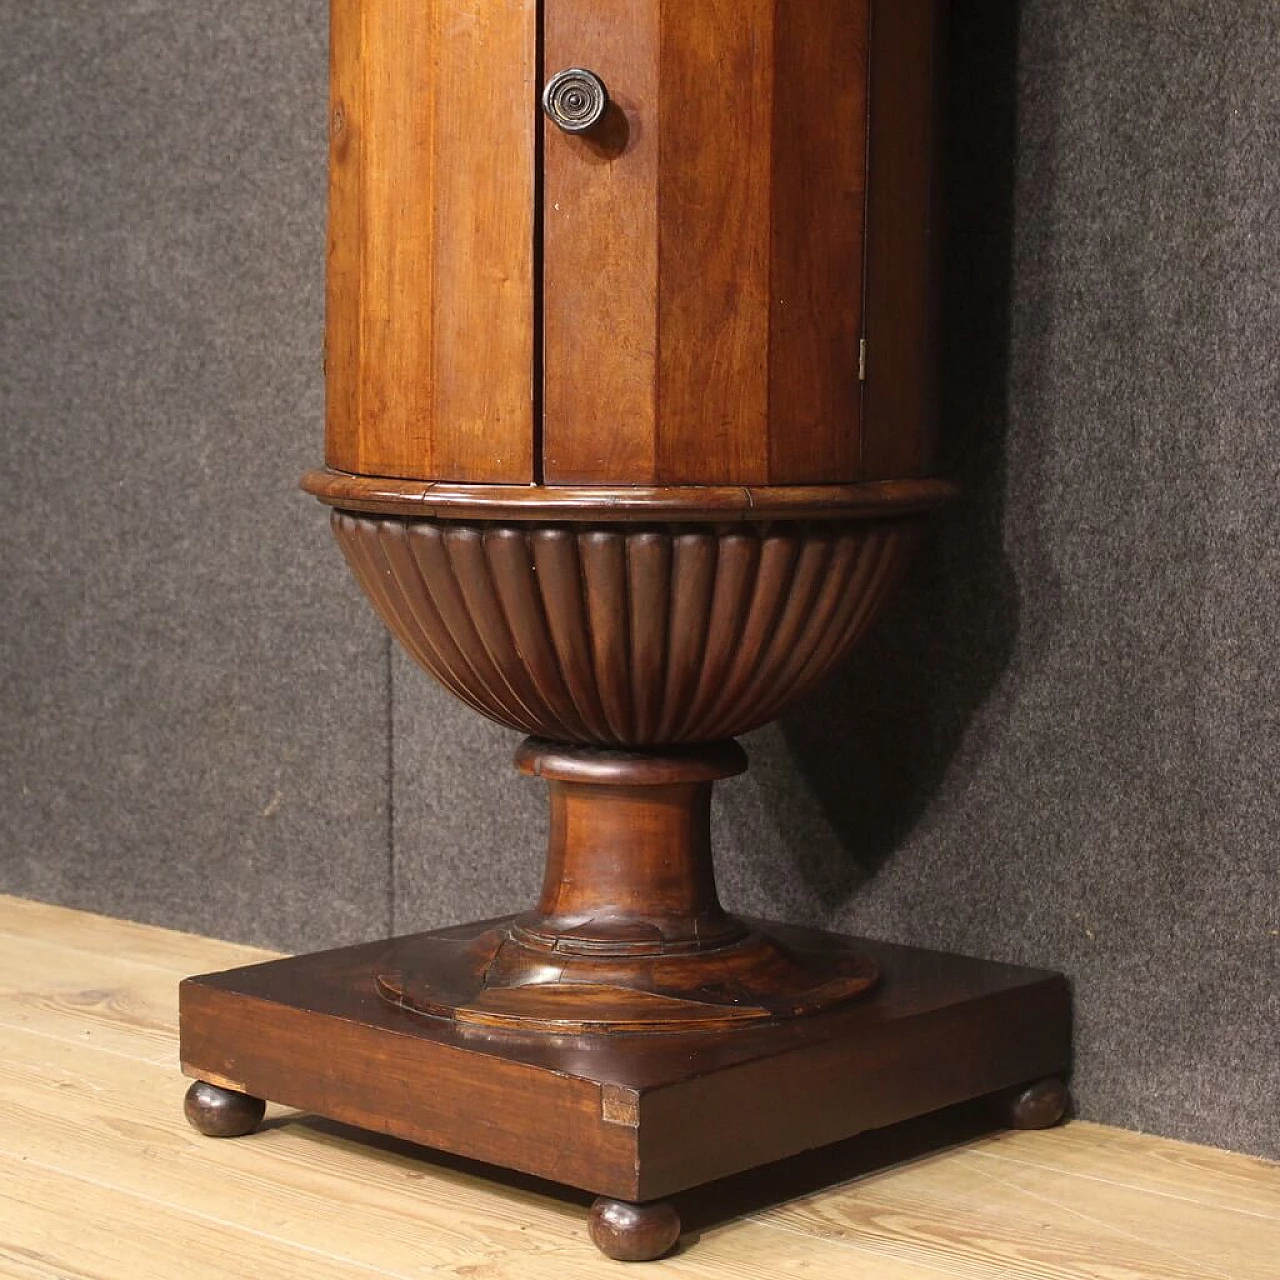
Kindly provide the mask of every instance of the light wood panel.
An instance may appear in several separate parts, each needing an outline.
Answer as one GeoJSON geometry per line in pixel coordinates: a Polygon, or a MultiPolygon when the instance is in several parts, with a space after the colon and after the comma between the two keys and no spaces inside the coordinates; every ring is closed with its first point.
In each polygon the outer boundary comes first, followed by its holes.
{"type": "Polygon", "coordinates": [[[94,1182],[109,1168],[112,1187],[145,1200],[248,1225],[270,1220],[273,1237],[285,1244],[305,1247],[326,1231],[338,1203],[348,1212],[335,1253],[345,1260],[395,1272],[457,1264],[502,1251],[528,1252],[565,1243],[578,1227],[579,1206],[515,1189],[500,1199],[476,1177],[442,1167],[432,1171],[440,1194],[422,1196],[422,1165],[405,1151],[385,1147],[370,1151],[333,1128],[305,1123],[288,1112],[274,1111],[274,1128],[236,1143],[204,1139],[180,1119],[184,1081],[171,1069],[149,1063],[123,1064],[73,1045],[43,1043],[35,1036],[15,1030],[0,1049],[0,1153],[27,1156],[72,1177],[94,1182]],[[354,1181],[349,1173],[364,1155],[370,1166],[354,1181]],[[119,1159],[133,1145],[140,1158],[119,1159]]]}
{"type": "MultiPolygon", "coordinates": [[[[263,958],[264,952],[0,897],[0,1275],[45,1280],[70,1276],[128,1280],[245,1276],[276,1278],[440,1275],[478,1280],[582,1280],[619,1274],[584,1238],[583,1197],[272,1108],[263,1132],[230,1142],[199,1138],[180,1118],[184,1079],[157,1058],[176,1051],[174,988],[180,975],[263,958]]],[[[883,1280],[1186,1280],[1272,1280],[1280,1244],[1280,1170],[1265,1161],[1077,1122],[1054,1131],[990,1134],[904,1160],[885,1136],[857,1140],[885,1154],[859,1159],[853,1180],[815,1192],[785,1164],[751,1176],[784,1202],[739,1197],[730,1184],[680,1197],[698,1233],[697,1246],[643,1269],[655,1279],[865,1276],[883,1280]],[[746,1218],[723,1218],[724,1207],[752,1205],[746,1218]]]]}
{"type": "Polygon", "coordinates": [[[914,1261],[923,1261],[951,1275],[987,1277],[996,1258],[1004,1258],[1010,1274],[1054,1280],[1080,1275],[1081,1259],[1095,1258],[1109,1274],[1139,1280],[1273,1280],[1280,1222],[1206,1205],[1151,1195],[1148,1191],[1118,1184],[1105,1185],[1064,1177],[1057,1168],[1028,1165],[1015,1172],[974,1152],[936,1155],[872,1176],[841,1197],[822,1192],[764,1212],[759,1220],[914,1261]],[[1215,1242],[1212,1256],[1203,1248],[1207,1239],[1215,1242]]]}
{"type": "Polygon", "coordinates": [[[1049,1131],[1018,1133],[999,1131],[981,1140],[975,1148],[986,1160],[1058,1170],[1102,1187],[1113,1185],[1133,1187],[1177,1201],[1207,1205],[1261,1216],[1280,1225],[1280,1171],[1273,1162],[1175,1140],[1080,1121],[1049,1131]]]}
{"type": "Polygon", "coordinates": [[[31,1158],[0,1155],[0,1222],[5,1223],[0,1241],[0,1261],[7,1274],[53,1280],[173,1280],[177,1277],[253,1276],[256,1280],[297,1280],[301,1276],[323,1280],[362,1275],[397,1275],[383,1268],[358,1267],[320,1247],[290,1247],[253,1225],[227,1220],[213,1212],[185,1213],[162,1202],[121,1191],[107,1177],[79,1178],[42,1166],[31,1158]]]}
{"type": "Polygon", "coordinates": [[[0,1016],[9,1024],[31,1029],[51,1039],[98,1048],[131,1058],[174,1062],[173,1028],[178,1010],[173,971],[127,960],[127,954],[94,957],[82,952],[70,953],[78,963],[68,963],[68,951],[60,944],[0,935],[0,1016]]]}
{"type": "Polygon", "coordinates": [[[29,939],[56,947],[60,953],[78,953],[68,960],[68,972],[81,973],[90,971],[93,956],[114,957],[166,969],[184,976],[202,970],[254,963],[274,958],[280,953],[262,948],[209,939],[181,931],[115,919],[55,905],[0,895],[0,936],[29,939]]]}
{"type": "Polygon", "coordinates": [[[328,463],[341,470],[389,476],[517,483],[533,480],[534,230],[537,0],[378,0],[333,0],[331,40],[331,126],[326,359],[328,463]]]}
{"type": "MultiPolygon", "coordinates": [[[[426,1161],[405,1144],[359,1140],[350,1131],[275,1111],[269,1132],[233,1142],[204,1140],[180,1122],[181,1082],[148,1063],[129,1068],[70,1046],[49,1047],[20,1032],[0,1050],[0,1161],[18,1150],[45,1169],[84,1183],[97,1183],[110,1168],[110,1186],[139,1202],[229,1225],[227,1257],[243,1257],[244,1274],[251,1274],[252,1239],[237,1240],[235,1230],[270,1222],[270,1237],[281,1245],[307,1251],[323,1240],[328,1261],[346,1265],[350,1275],[366,1268],[390,1275],[447,1274],[488,1275],[607,1276],[607,1265],[581,1244],[585,1199],[488,1182],[479,1166],[473,1172],[426,1161]],[[103,1081],[110,1081],[110,1105],[104,1105],[103,1081]],[[22,1135],[21,1142],[6,1143],[5,1134],[22,1135]]],[[[691,1267],[686,1259],[658,1265],[655,1276],[759,1276],[762,1263],[785,1275],[793,1260],[791,1239],[754,1223],[716,1231],[717,1243],[691,1267]]],[[[841,1251],[819,1248],[807,1264],[843,1262],[841,1251]]],[[[918,1272],[904,1264],[902,1275],[914,1279],[918,1272]]]]}

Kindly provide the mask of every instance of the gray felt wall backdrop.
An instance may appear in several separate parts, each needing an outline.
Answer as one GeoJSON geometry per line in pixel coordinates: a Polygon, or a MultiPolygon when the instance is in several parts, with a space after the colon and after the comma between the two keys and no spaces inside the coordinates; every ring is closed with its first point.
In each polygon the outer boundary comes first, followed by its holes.
{"type": "MultiPolygon", "coordinates": [[[[748,738],[753,773],[723,788],[718,807],[719,864],[731,906],[1066,970],[1078,1007],[1077,1099],[1084,1116],[1250,1151],[1279,1154],[1277,1035],[1277,496],[1280,312],[1280,6],[1273,0],[963,2],[955,4],[947,425],[955,469],[966,487],[887,621],[845,672],[785,722],[748,738]]],[[[9,508],[4,527],[0,889],[288,949],[328,944],[522,906],[536,889],[543,818],[540,787],[509,772],[514,738],[451,701],[392,650],[331,547],[323,514],[293,484],[320,457],[326,33],[324,1],[0,0],[5,126],[0,188],[0,439],[9,508]]]]}

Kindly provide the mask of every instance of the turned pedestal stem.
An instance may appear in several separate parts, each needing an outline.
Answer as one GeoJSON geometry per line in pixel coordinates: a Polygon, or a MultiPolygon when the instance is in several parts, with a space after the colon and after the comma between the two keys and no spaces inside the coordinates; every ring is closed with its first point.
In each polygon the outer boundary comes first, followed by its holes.
{"type": "Polygon", "coordinates": [[[746,755],[734,741],[658,754],[568,748],[530,739],[518,751],[515,762],[520,771],[542,777],[549,783],[550,831],[542,894],[534,911],[519,921],[520,940],[570,953],[604,955],[673,954],[713,950],[744,938],[748,930],[725,914],[717,896],[710,835],[710,805],[713,782],[745,771],[746,755]]]}
{"type": "Polygon", "coordinates": [[[543,889],[535,909],[510,921],[424,938],[419,951],[403,954],[403,969],[379,975],[379,991],[392,1003],[424,1014],[518,1032],[600,1033],[710,1030],[807,1014],[836,1006],[865,992],[876,980],[876,967],[854,946],[838,940],[817,949],[786,944],[764,927],[739,920],[723,911],[716,892],[710,833],[710,795],[713,782],[743,772],[747,757],[734,741],[639,751],[567,746],[529,738],[516,754],[517,768],[548,781],[552,819],[543,889]]]}

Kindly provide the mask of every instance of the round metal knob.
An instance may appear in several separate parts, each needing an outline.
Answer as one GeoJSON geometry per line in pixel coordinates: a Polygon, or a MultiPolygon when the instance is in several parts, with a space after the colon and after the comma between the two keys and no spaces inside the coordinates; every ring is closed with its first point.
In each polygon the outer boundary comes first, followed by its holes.
{"type": "Polygon", "coordinates": [[[592,72],[581,68],[569,68],[556,74],[547,82],[542,97],[542,104],[545,114],[562,130],[569,133],[583,133],[590,130],[602,120],[609,106],[609,96],[604,82],[592,72]]]}

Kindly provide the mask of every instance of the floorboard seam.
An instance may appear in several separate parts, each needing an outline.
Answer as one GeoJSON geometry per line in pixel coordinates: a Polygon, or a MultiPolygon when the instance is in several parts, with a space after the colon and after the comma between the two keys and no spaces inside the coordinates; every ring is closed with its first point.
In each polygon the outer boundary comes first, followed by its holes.
{"type": "Polygon", "coordinates": [[[973,1151],[966,1154],[983,1158],[1002,1161],[1023,1167],[1037,1169],[1056,1177],[1063,1176],[1082,1179],[1104,1185],[1152,1195],[1204,1208],[1217,1209],[1270,1222],[1280,1222],[1280,1215],[1215,1202],[1210,1202],[1174,1192],[1136,1183],[1107,1178],[1077,1170],[1066,1169],[1059,1165],[1051,1166],[1036,1161],[981,1151],[973,1151]]]}
{"type": "MultiPolygon", "coordinates": [[[[1042,1194],[1015,1182],[1011,1182],[979,1169],[978,1174],[994,1183],[1028,1198],[1079,1219],[1100,1232],[1107,1233],[1138,1245],[1156,1255],[1163,1253],[1166,1257],[1184,1265],[1193,1273],[1204,1265],[1201,1260],[1187,1257],[1166,1242],[1158,1242],[1073,1207],[1064,1202],[1042,1194]]],[[[1206,1276],[1212,1275],[1215,1280],[1237,1280],[1225,1272],[1215,1271],[1202,1273],[1206,1276]]]]}
{"type": "Polygon", "coordinates": [[[865,1242],[823,1235],[786,1224],[773,1221],[756,1214],[746,1214],[731,1220],[735,1222],[745,1222],[827,1245],[833,1245],[852,1252],[890,1259],[894,1261],[932,1271],[955,1280],[960,1280],[962,1273],[941,1267],[932,1262],[891,1250],[872,1247],[865,1242]]]}
{"type": "Polygon", "coordinates": [[[37,1159],[28,1155],[15,1154],[0,1148],[0,1154],[54,1175],[130,1198],[145,1204],[153,1204],[180,1215],[267,1241],[285,1250],[293,1250],[394,1280],[411,1280],[405,1273],[387,1270],[345,1255],[341,1255],[262,1231],[242,1223],[205,1213],[174,1202],[158,1199],[106,1180],[89,1177],[37,1159]]]}
{"type": "MultiPolygon", "coordinates": [[[[135,958],[125,954],[127,947],[122,945],[119,950],[92,949],[58,941],[51,941],[36,934],[30,935],[15,934],[5,930],[0,930],[0,941],[10,940],[29,945],[35,945],[97,959],[107,959],[114,963],[121,963],[132,967],[186,978],[190,971],[190,963],[178,967],[135,958]]],[[[287,953],[263,949],[258,955],[238,960],[233,966],[229,960],[224,967],[234,967],[255,964],[286,957],[287,953]]],[[[137,928],[148,929],[154,926],[138,925],[137,928]]],[[[198,960],[191,963],[210,963],[206,960],[198,960]]],[[[228,943],[228,947],[236,947],[242,944],[228,943]]],[[[210,940],[216,945],[218,940],[210,940]]],[[[185,935],[193,938],[198,935],[185,935]]]]}
{"type": "MultiPolygon", "coordinates": [[[[94,1044],[88,1037],[62,1036],[21,1023],[13,1023],[0,1017],[0,1027],[9,1030],[18,1031],[59,1043],[75,1045],[81,1048],[117,1057],[136,1064],[149,1065],[162,1065],[149,1059],[100,1044],[94,1044]]],[[[177,1048],[177,1038],[175,1034],[173,1042],[175,1053],[177,1048]]]]}

